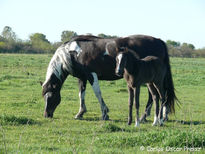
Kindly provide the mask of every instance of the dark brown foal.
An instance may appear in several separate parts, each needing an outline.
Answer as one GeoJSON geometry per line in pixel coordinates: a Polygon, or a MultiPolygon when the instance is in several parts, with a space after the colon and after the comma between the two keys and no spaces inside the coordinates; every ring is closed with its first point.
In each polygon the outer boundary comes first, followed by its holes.
{"type": "Polygon", "coordinates": [[[123,52],[121,52],[117,55],[116,60],[116,74],[120,76],[122,76],[122,74],[127,82],[127,83],[129,95],[129,109],[128,124],[129,126],[132,122],[132,113],[133,99],[136,110],[136,121],[135,126],[139,128],[139,102],[140,86],[145,83],[146,83],[151,94],[154,102],[155,104],[155,115],[154,119],[153,126],[158,124],[163,125],[162,111],[165,101],[164,79],[165,77],[166,71],[166,67],[160,59],[154,56],[148,56],[143,59],[140,59],[135,56],[131,50],[123,52]],[[160,112],[159,110],[159,97],[161,101],[161,103],[160,112]]]}

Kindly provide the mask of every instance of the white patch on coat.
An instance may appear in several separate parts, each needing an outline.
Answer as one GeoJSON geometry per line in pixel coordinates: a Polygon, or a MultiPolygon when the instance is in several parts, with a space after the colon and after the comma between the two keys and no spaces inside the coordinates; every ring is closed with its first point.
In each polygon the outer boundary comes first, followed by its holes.
{"type": "Polygon", "coordinates": [[[58,79],[62,82],[61,76],[63,72],[62,69],[69,70],[69,65],[70,51],[76,51],[78,57],[82,50],[78,45],[76,41],[75,41],[67,43],[64,47],[63,45],[58,48],[52,58],[48,66],[46,75],[46,79],[42,86],[43,87],[48,81],[53,73],[55,74],[58,79]]]}
{"type": "Polygon", "coordinates": [[[79,56],[82,51],[82,50],[79,46],[76,41],[72,41],[74,42],[68,43],[65,47],[65,48],[68,52],[72,51],[76,51],[77,52],[77,56],[79,56]]]}
{"type": "Polygon", "coordinates": [[[116,71],[119,72],[120,68],[120,64],[123,56],[121,52],[120,55],[119,53],[117,57],[118,61],[116,68],[116,71]]]}
{"type": "Polygon", "coordinates": [[[109,45],[112,44],[116,44],[115,41],[111,41],[110,43],[109,41],[106,45],[104,55],[110,55],[108,48],[109,45]]]}
{"type": "Polygon", "coordinates": [[[119,65],[120,65],[122,58],[122,57],[123,56],[121,52],[120,55],[119,53],[117,57],[118,61],[119,65]]]}
{"type": "Polygon", "coordinates": [[[63,67],[66,70],[68,70],[69,59],[70,57],[66,51],[64,46],[62,46],[58,48],[53,56],[50,61],[48,66],[46,75],[46,79],[42,86],[42,87],[47,83],[50,78],[52,74],[55,74],[58,79],[62,82],[61,76],[63,72],[62,69],[63,67]]]}

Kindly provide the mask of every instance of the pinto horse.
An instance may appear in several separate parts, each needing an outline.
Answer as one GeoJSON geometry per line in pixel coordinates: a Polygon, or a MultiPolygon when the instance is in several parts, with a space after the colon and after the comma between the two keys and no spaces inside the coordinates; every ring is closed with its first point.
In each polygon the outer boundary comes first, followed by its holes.
{"type": "Polygon", "coordinates": [[[119,76],[124,76],[124,78],[127,82],[127,84],[129,95],[129,109],[128,124],[129,126],[132,122],[132,115],[133,97],[134,99],[136,111],[136,122],[135,126],[139,128],[139,108],[140,104],[139,101],[140,87],[141,85],[146,83],[149,90],[152,96],[153,100],[155,104],[155,115],[153,125],[154,126],[158,124],[163,125],[162,113],[164,104],[166,103],[165,99],[165,95],[164,84],[167,84],[164,81],[165,76],[166,72],[166,67],[160,59],[154,56],[148,56],[142,59],[138,59],[140,58],[134,56],[133,51],[126,49],[125,52],[119,53],[116,58],[116,74],[119,76]],[[160,96],[161,103],[160,114],[159,111],[159,98],[160,96]]]}
{"type": "MultiPolygon", "coordinates": [[[[150,36],[139,35],[135,35],[127,37],[121,38],[116,38],[106,39],[94,36],[81,35],[73,38],[70,41],[63,44],[57,49],[50,62],[48,66],[46,75],[46,79],[42,84],[42,94],[44,98],[45,102],[45,106],[44,117],[53,117],[53,114],[56,108],[60,103],[61,99],[60,91],[62,86],[68,75],[71,75],[79,79],[79,90],[80,106],[79,111],[75,117],[76,118],[82,118],[84,113],[86,112],[85,98],[85,94],[87,81],[89,81],[100,104],[102,113],[102,119],[105,120],[109,119],[108,112],[109,111],[102,97],[101,91],[99,85],[98,80],[116,80],[122,78],[115,74],[115,70],[116,64],[115,58],[119,51],[118,49],[121,47],[126,47],[134,51],[142,58],[146,57],[148,55],[152,55],[157,57],[161,59],[166,67],[167,67],[166,80],[169,84],[169,86],[164,88],[167,93],[171,92],[171,94],[167,95],[170,103],[167,108],[174,112],[174,104],[176,96],[175,97],[174,88],[169,61],[169,57],[165,43],[159,39],[154,38],[150,36]],[[169,97],[171,95],[174,97],[169,97]]],[[[149,110],[148,106],[152,103],[152,98],[150,93],[147,107],[144,116],[145,118],[149,110]]]]}

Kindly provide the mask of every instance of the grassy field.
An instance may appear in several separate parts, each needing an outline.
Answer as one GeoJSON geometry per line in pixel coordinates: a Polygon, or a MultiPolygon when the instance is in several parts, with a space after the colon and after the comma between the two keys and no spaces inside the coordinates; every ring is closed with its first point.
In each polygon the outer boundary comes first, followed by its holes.
{"type": "MultiPolygon", "coordinates": [[[[126,88],[126,84],[124,80],[112,81],[100,81],[102,94],[106,103],[110,110],[109,115],[111,120],[107,121],[100,120],[101,114],[100,107],[90,85],[87,86],[86,103],[88,111],[84,116],[84,120],[73,120],[79,108],[78,89],[77,79],[69,76],[64,85],[61,92],[62,98],[61,103],[56,110],[53,119],[46,119],[43,117],[44,103],[41,93],[41,87],[38,81],[44,81],[47,67],[52,55],[28,55],[0,54],[0,153],[146,153],[150,151],[157,153],[160,151],[165,152],[169,151],[179,153],[188,153],[192,151],[203,153],[205,152],[205,59],[193,59],[171,58],[172,71],[177,95],[181,103],[181,108],[176,107],[176,115],[170,115],[170,120],[162,127],[152,127],[153,117],[153,110],[148,122],[140,125],[140,128],[134,128],[134,122],[131,126],[127,126],[128,104],[128,96],[126,88]]],[[[141,114],[144,110],[147,99],[147,89],[142,86],[140,100],[140,112],[141,114]]]]}

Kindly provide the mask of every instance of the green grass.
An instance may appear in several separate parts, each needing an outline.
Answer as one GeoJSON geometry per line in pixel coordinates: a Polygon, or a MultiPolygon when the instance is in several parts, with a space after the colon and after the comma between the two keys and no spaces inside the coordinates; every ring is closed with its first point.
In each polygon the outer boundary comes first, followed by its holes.
{"type": "MultiPolygon", "coordinates": [[[[44,81],[48,64],[52,55],[29,55],[7,54],[0,54],[0,153],[135,153],[151,151],[157,152],[160,151],[166,152],[167,148],[172,148],[172,153],[177,147],[179,152],[188,152],[192,149],[187,150],[183,147],[190,147],[200,148],[201,153],[205,152],[205,83],[205,59],[171,58],[172,71],[177,95],[181,103],[181,108],[176,107],[176,115],[170,115],[170,120],[166,122],[164,127],[152,127],[153,117],[153,110],[151,117],[148,118],[148,123],[141,124],[139,129],[134,127],[134,122],[131,126],[127,126],[128,104],[128,94],[126,88],[126,84],[124,80],[112,81],[100,81],[100,84],[103,97],[110,110],[109,115],[111,120],[107,121],[102,121],[100,107],[90,85],[87,86],[86,97],[86,103],[88,111],[84,116],[83,120],[74,120],[74,116],[78,111],[79,107],[78,88],[78,80],[69,76],[64,85],[61,92],[62,99],[61,103],[56,110],[53,119],[46,119],[43,117],[44,103],[41,93],[41,87],[39,81],[44,81]]],[[[140,113],[143,113],[147,99],[147,88],[142,86],[140,98],[140,113]]]]}

